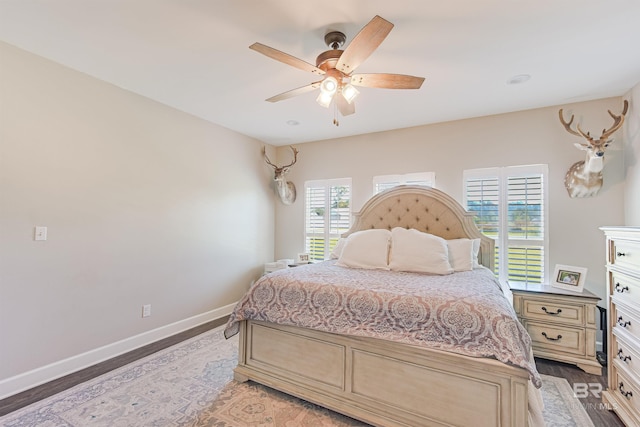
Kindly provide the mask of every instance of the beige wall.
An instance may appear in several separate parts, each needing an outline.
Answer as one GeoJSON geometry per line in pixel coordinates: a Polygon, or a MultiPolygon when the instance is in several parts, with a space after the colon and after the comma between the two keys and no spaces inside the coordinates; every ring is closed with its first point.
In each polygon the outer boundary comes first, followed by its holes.
{"type": "MultiPolygon", "coordinates": [[[[299,199],[292,207],[274,203],[270,171],[262,162],[259,142],[0,43],[0,382],[118,342],[232,305],[260,273],[264,261],[293,256],[303,250],[303,187],[306,180],[352,176],[355,211],[371,196],[373,175],[427,171],[436,171],[437,187],[462,200],[462,169],[537,163],[549,163],[550,179],[551,268],[556,263],[589,267],[587,288],[604,297],[604,240],[598,226],[623,224],[635,224],[640,223],[639,172],[634,159],[639,157],[638,118],[628,118],[625,133],[632,143],[627,149],[626,206],[621,139],[609,149],[606,158],[605,185],[598,198],[569,199],[562,183],[565,171],[583,155],[571,145],[576,140],[559,125],[555,107],[299,145],[300,156],[289,177],[298,185],[299,199]],[[32,239],[35,225],[48,226],[49,240],[40,243],[32,239]],[[152,304],[152,317],[141,319],[141,304],[152,304]]],[[[620,97],[564,106],[594,132],[611,124],[605,110],[620,111],[620,97]]],[[[291,153],[284,146],[277,150],[278,163],[287,162],[291,153]]],[[[638,86],[630,94],[633,107],[640,97],[638,86]]]]}
{"type": "Polygon", "coordinates": [[[262,270],[264,262],[273,258],[274,236],[274,204],[270,172],[262,163],[260,142],[196,118],[17,49],[0,42],[0,382],[14,376],[235,303],[262,270]],[[48,241],[33,241],[35,225],[48,227],[48,241]],[[152,304],[152,317],[141,318],[142,304],[152,304]]]}
{"type": "Polygon", "coordinates": [[[625,142],[626,142],[624,154],[625,160],[625,225],[634,226],[640,226],[640,122],[640,81],[624,98],[629,100],[629,111],[626,117],[624,126],[625,142]]]}
{"type": "MultiPolygon", "coordinates": [[[[464,169],[542,163],[549,164],[550,268],[552,274],[555,263],[588,267],[586,288],[605,298],[604,234],[597,228],[604,225],[622,225],[624,219],[623,206],[624,184],[622,146],[622,132],[617,133],[618,141],[607,150],[604,186],[599,195],[593,198],[571,199],[564,188],[563,178],[568,168],[575,162],[583,159],[584,154],[572,145],[579,140],[565,131],[558,119],[558,108],[563,107],[566,113],[575,113],[583,128],[595,134],[612,123],[606,109],[619,112],[622,105],[621,97],[438,124],[334,140],[322,141],[300,145],[299,160],[288,177],[302,189],[306,180],[329,178],[353,177],[353,207],[357,211],[372,194],[372,177],[376,175],[428,171],[436,172],[436,186],[462,202],[462,173],[464,169]]],[[[304,249],[303,197],[292,206],[276,205],[276,258],[290,258],[304,249]]],[[[277,149],[282,158],[288,154],[284,146],[277,149]]]]}

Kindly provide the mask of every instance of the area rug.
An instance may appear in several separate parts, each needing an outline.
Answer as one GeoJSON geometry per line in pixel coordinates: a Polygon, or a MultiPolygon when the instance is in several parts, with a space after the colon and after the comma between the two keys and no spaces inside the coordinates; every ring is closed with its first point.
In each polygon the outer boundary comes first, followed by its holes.
{"type": "MultiPolygon", "coordinates": [[[[46,427],[138,427],[196,426],[227,427],[282,427],[367,426],[363,423],[318,406],[251,382],[237,383],[232,380],[237,358],[238,336],[225,341],[220,327],[125,366],[0,418],[0,426],[7,427],[29,426],[46,427]]],[[[543,397],[545,404],[545,420],[550,427],[594,427],[566,380],[543,375],[543,397]]]]}

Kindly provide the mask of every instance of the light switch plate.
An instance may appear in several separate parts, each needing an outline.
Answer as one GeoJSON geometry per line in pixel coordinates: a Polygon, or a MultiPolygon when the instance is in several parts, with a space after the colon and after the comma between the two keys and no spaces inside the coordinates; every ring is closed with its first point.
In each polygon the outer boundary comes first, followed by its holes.
{"type": "Polygon", "coordinates": [[[45,226],[36,226],[35,229],[35,240],[38,241],[43,241],[47,240],[47,227],[45,226]]]}

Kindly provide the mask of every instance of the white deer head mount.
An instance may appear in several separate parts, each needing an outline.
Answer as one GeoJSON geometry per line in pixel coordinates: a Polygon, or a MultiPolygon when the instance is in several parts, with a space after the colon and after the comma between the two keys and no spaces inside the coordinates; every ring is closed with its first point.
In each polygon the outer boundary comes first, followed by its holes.
{"type": "Polygon", "coordinates": [[[628,110],[628,101],[625,99],[622,113],[618,116],[608,110],[609,115],[614,119],[614,124],[608,129],[603,129],[601,136],[598,138],[592,137],[589,132],[585,133],[578,124],[575,130],[571,128],[574,118],[573,114],[568,122],[564,120],[563,113],[563,109],[559,109],[559,117],[561,122],[565,128],[570,134],[584,138],[587,142],[577,143],[573,144],[581,150],[586,151],[586,159],[575,163],[570,168],[566,174],[565,179],[565,186],[571,198],[580,197],[588,197],[595,196],[601,188],[603,183],[604,154],[606,149],[613,140],[611,137],[622,125],[624,121],[624,117],[628,110]]]}
{"type": "Polygon", "coordinates": [[[286,180],[286,175],[289,171],[290,167],[294,165],[297,160],[298,150],[292,146],[290,146],[294,156],[293,161],[289,164],[281,166],[277,166],[271,162],[267,155],[264,146],[262,151],[266,162],[268,164],[274,168],[274,179],[279,196],[283,204],[290,205],[296,200],[296,189],[294,183],[286,180]]]}

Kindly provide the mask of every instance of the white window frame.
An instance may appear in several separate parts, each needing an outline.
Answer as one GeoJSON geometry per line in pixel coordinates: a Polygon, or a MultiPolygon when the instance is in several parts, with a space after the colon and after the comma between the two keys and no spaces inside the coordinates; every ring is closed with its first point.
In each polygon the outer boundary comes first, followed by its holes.
{"type": "Polygon", "coordinates": [[[380,189],[380,186],[386,184],[405,185],[405,184],[429,186],[435,188],[435,172],[419,172],[417,173],[398,174],[374,176],[373,179],[373,193],[374,195],[382,191],[392,187],[388,187],[380,189]]]}
{"type": "Polygon", "coordinates": [[[332,250],[331,243],[332,239],[337,241],[341,234],[347,231],[350,227],[352,223],[352,199],[353,187],[351,178],[339,178],[335,179],[313,180],[305,181],[304,190],[304,232],[305,252],[311,252],[308,243],[308,239],[312,234],[317,238],[322,238],[324,241],[324,259],[329,259],[332,250]],[[348,221],[346,229],[340,229],[340,233],[331,233],[331,220],[327,217],[331,211],[331,187],[345,186],[349,188],[349,201],[348,212],[341,215],[348,215],[348,221]],[[311,233],[306,229],[309,222],[308,193],[309,188],[325,188],[324,213],[324,230],[320,233],[311,233]]]}
{"type": "Polygon", "coordinates": [[[467,208],[467,181],[471,179],[497,179],[499,187],[498,193],[499,219],[499,238],[495,240],[500,250],[500,259],[498,272],[499,280],[504,281],[508,280],[508,261],[503,254],[508,254],[508,248],[514,246],[543,246],[542,265],[542,283],[549,284],[549,216],[548,165],[544,164],[530,165],[463,170],[463,203],[467,208]],[[508,234],[508,178],[542,175],[542,195],[543,235],[542,239],[510,239],[508,234]]]}

